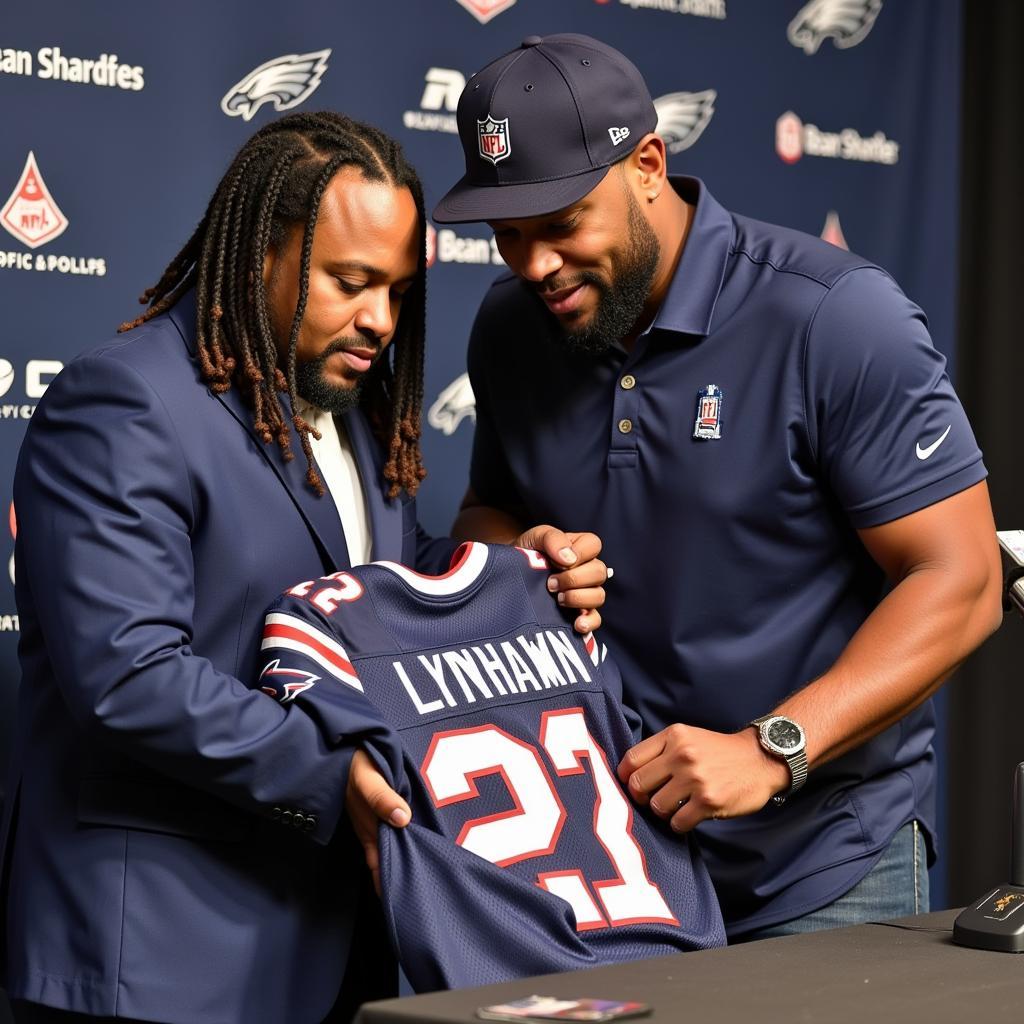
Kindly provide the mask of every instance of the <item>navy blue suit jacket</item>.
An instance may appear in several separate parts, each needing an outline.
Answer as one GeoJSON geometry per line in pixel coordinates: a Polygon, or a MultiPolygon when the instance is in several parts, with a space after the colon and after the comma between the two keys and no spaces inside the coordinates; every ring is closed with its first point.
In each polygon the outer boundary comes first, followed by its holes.
{"type": "MultiPolygon", "coordinates": [[[[15,501],[19,520],[16,567],[23,678],[2,836],[6,928],[5,981],[9,995],[79,1012],[194,1024],[321,1021],[339,993],[367,875],[343,813],[351,749],[329,742],[300,708],[280,705],[242,682],[254,674],[264,609],[286,587],[350,564],[332,498],[317,498],[304,481],[305,461],[295,436],[291,463],[254,436],[249,409],[234,389],[215,397],[202,382],[194,356],[195,301],[189,294],[172,312],[74,360],[51,385],[30,423],[16,472],[15,501]]],[[[377,447],[359,411],[345,417],[366,490],[375,558],[397,559],[431,573],[443,571],[455,544],[427,539],[417,527],[413,501],[386,499],[377,447]]],[[[366,961],[391,956],[360,936],[359,951],[366,961]]]]}

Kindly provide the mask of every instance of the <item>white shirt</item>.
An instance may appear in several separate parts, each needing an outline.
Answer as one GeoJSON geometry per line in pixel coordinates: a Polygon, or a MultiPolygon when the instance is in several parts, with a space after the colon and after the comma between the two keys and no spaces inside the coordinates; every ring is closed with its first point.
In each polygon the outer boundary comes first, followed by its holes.
{"type": "Polygon", "coordinates": [[[337,419],[330,413],[299,399],[296,411],[322,434],[320,441],[310,434],[312,450],[323,481],[336,506],[352,566],[368,563],[371,559],[372,536],[365,495],[357,465],[343,420],[337,419]]]}

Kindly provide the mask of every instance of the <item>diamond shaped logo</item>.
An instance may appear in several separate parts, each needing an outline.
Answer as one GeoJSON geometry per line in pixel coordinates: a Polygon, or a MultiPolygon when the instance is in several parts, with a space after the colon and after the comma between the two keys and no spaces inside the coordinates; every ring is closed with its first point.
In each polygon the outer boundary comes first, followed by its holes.
{"type": "Polygon", "coordinates": [[[471,13],[480,23],[484,24],[513,6],[516,0],[456,0],[459,4],[471,13]]]}
{"type": "Polygon", "coordinates": [[[64,232],[69,222],[50,194],[37,166],[33,152],[30,151],[21,177],[0,213],[0,222],[9,233],[29,247],[34,249],[54,239],[64,232]]]}

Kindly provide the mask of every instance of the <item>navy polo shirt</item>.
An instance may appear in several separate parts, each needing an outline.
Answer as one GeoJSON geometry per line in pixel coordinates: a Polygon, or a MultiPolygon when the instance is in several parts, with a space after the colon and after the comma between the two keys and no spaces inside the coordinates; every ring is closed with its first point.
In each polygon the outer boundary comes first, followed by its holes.
{"type": "MultiPolygon", "coordinates": [[[[924,315],[879,267],[819,239],[729,213],[694,178],[672,184],[697,209],[679,266],[655,321],[629,353],[617,345],[599,357],[569,354],[553,340],[556,322],[530,288],[509,274],[495,281],[478,314],[470,342],[469,367],[478,410],[470,481],[479,498],[526,521],[599,533],[616,576],[607,589],[602,636],[621,667],[626,695],[652,733],[676,721],[720,731],[736,731],[827,670],[884,593],[884,576],[865,551],[854,531],[903,517],[979,482],[986,474],[972,431],[928,334],[924,315]],[[716,438],[694,438],[699,394],[720,390],[716,438]]],[[[785,803],[736,820],[707,822],[698,829],[731,935],[803,915],[836,899],[866,875],[900,825],[919,818],[934,845],[935,777],[932,706],[927,703],[861,747],[811,772],[806,787],[785,803]]]]}

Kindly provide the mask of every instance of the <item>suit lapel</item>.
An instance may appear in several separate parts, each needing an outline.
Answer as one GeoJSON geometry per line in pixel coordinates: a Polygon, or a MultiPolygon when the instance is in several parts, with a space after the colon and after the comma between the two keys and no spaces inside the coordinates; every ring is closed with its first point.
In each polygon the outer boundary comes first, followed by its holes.
{"type": "MultiPolygon", "coordinates": [[[[337,509],[329,493],[318,499],[306,480],[306,461],[298,435],[290,421],[291,408],[288,396],[282,396],[284,410],[289,419],[288,426],[294,458],[286,463],[276,442],[265,444],[254,431],[251,409],[242,399],[238,389],[233,387],[226,392],[215,396],[249,436],[280,482],[285,487],[313,537],[327,573],[350,566],[347,548],[337,509]]],[[[196,353],[195,325],[196,311],[194,292],[188,292],[169,312],[193,358],[196,353]]]]}
{"type": "Polygon", "coordinates": [[[343,419],[358,466],[365,494],[370,522],[372,541],[371,556],[373,560],[395,560],[401,558],[403,517],[401,500],[387,498],[387,485],[382,474],[383,464],[379,447],[362,412],[358,410],[351,410],[344,415],[343,419]]]}

